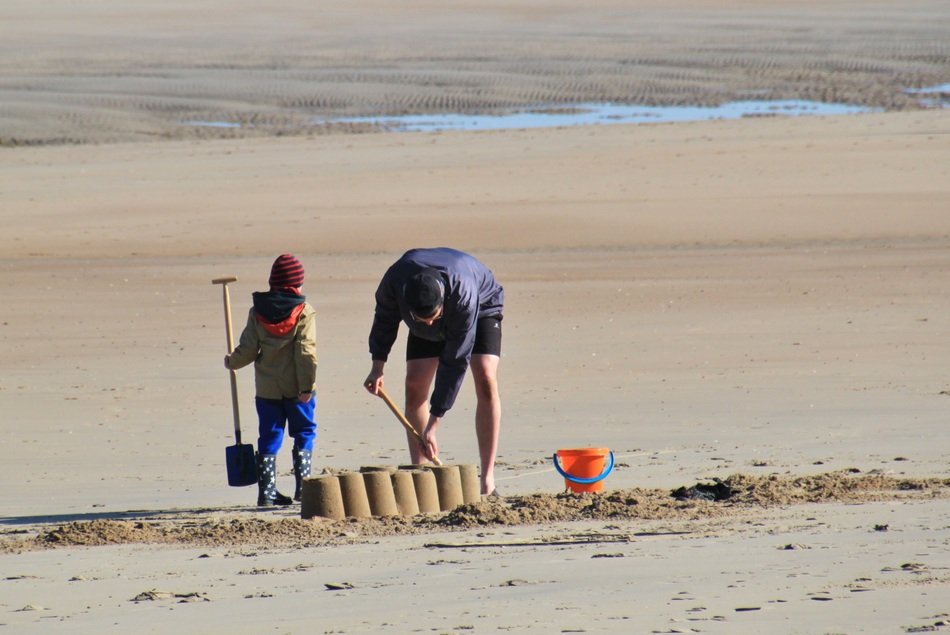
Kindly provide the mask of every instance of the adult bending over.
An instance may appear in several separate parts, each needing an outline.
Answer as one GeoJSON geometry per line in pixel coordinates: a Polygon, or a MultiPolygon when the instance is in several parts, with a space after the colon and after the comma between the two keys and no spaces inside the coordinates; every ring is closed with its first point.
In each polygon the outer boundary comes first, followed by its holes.
{"type": "Polygon", "coordinates": [[[469,254],[450,248],[429,248],[409,250],[387,270],[377,289],[375,315],[368,342],[373,366],[363,385],[369,392],[378,395],[384,383],[384,367],[396,338],[400,320],[408,326],[405,387],[406,417],[422,437],[423,445],[408,437],[412,463],[419,463],[438,455],[437,431],[446,412],[452,408],[470,365],[475,383],[477,402],[475,420],[481,467],[481,494],[495,494],[494,468],[500,429],[501,409],[497,378],[501,349],[501,328],[504,294],[489,268],[469,254]]]}

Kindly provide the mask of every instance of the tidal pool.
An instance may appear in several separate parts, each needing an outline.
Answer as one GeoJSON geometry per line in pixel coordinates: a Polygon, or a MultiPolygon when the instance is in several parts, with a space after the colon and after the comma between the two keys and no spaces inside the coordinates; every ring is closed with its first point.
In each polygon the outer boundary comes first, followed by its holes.
{"type": "Polygon", "coordinates": [[[676,122],[749,117],[818,115],[837,115],[878,112],[882,109],[850,105],[798,100],[782,101],[739,101],[711,107],[695,106],[642,106],[605,103],[590,103],[532,108],[499,115],[436,114],[342,118],[323,122],[371,123],[393,131],[466,131],[633,123],[676,122]]]}
{"type": "MultiPolygon", "coordinates": [[[[335,118],[314,118],[311,123],[318,125],[337,123],[364,123],[399,132],[473,131],[629,123],[679,122],[750,117],[837,115],[883,112],[882,108],[801,100],[770,101],[766,100],[748,100],[727,103],[717,106],[644,106],[608,103],[590,103],[542,106],[511,111],[504,114],[483,115],[451,113],[335,118]]],[[[920,96],[920,105],[928,108],[945,108],[950,106],[950,83],[917,89],[906,89],[906,93],[920,96]]],[[[180,122],[187,126],[218,128],[240,128],[245,125],[237,122],[189,120],[180,122]]]]}
{"type": "Polygon", "coordinates": [[[905,93],[921,96],[920,103],[925,106],[931,108],[945,108],[950,107],[950,84],[942,84],[934,86],[916,89],[907,89],[905,93]]]}

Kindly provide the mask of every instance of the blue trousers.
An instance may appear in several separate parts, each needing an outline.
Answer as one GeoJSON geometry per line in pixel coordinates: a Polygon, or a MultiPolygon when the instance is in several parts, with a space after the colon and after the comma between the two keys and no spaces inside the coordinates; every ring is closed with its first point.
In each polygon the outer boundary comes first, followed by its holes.
{"type": "Polygon", "coordinates": [[[315,418],[316,396],[312,395],[309,402],[303,404],[296,398],[279,400],[256,398],[256,407],[259,419],[259,429],[258,450],[259,454],[277,454],[282,444],[285,424],[289,435],[294,439],[294,447],[301,450],[312,451],[317,429],[315,418]]]}

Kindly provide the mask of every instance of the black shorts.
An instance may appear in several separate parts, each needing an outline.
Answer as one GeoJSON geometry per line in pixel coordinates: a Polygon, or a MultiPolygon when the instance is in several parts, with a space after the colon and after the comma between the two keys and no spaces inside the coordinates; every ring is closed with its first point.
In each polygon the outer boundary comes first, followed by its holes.
{"type": "MultiPolygon", "coordinates": [[[[474,345],[472,353],[501,356],[501,346],[502,332],[501,327],[502,315],[495,315],[478,319],[476,325],[476,332],[474,345]]],[[[432,341],[417,337],[410,333],[407,340],[406,355],[407,360],[431,358],[440,356],[445,345],[444,341],[432,341]]]]}

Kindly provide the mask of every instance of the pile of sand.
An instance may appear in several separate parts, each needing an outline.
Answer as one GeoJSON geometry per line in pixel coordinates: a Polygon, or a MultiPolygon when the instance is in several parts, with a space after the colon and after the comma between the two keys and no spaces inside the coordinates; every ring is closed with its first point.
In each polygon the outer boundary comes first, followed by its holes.
{"type": "Polygon", "coordinates": [[[445,514],[335,521],[321,519],[269,518],[229,515],[204,520],[186,512],[160,521],[102,519],[69,523],[51,530],[43,529],[31,537],[6,537],[0,544],[0,552],[16,552],[47,548],[142,543],[226,547],[307,547],[354,542],[391,535],[420,534],[470,529],[489,526],[537,525],[556,522],[656,520],[681,521],[733,517],[762,508],[810,503],[839,502],[854,503],[874,501],[944,498],[950,496],[950,478],[909,479],[841,471],[809,476],[753,476],[738,473],[725,479],[670,491],[657,489],[626,489],[593,494],[535,494],[502,498],[486,498],[482,502],[463,505],[445,514]],[[725,494],[713,499],[701,493],[713,490],[725,494]]]}

